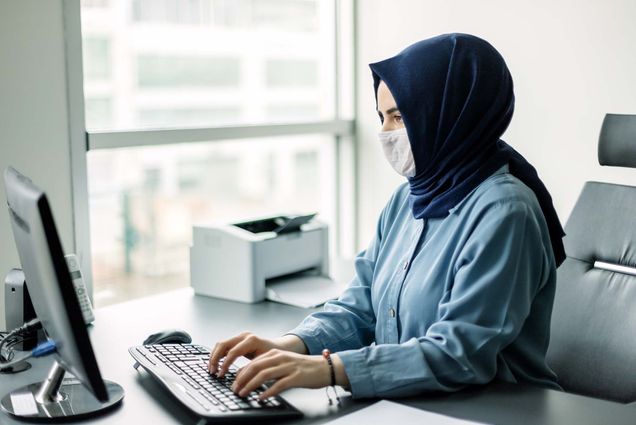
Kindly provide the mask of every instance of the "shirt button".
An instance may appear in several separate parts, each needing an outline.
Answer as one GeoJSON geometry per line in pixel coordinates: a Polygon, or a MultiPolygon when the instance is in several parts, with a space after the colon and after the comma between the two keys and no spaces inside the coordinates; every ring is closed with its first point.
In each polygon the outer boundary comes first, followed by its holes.
{"type": "Polygon", "coordinates": [[[403,268],[405,271],[408,268],[409,262],[407,259],[404,263],[403,268]]]}
{"type": "Polygon", "coordinates": [[[395,310],[392,307],[391,309],[390,307],[389,312],[390,317],[394,318],[396,314],[395,310]]]}

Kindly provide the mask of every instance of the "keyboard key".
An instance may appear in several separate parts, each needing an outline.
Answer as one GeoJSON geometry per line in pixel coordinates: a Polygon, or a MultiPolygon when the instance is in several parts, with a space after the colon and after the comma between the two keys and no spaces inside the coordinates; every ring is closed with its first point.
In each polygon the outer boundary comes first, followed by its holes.
{"type": "Polygon", "coordinates": [[[219,378],[209,373],[208,368],[208,357],[210,352],[205,347],[183,344],[165,344],[136,348],[137,352],[148,359],[152,359],[164,364],[176,375],[181,377],[187,387],[189,396],[199,405],[208,410],[217,410],[221,412],[260,409],[280,409],[283,404],[275,398],[271,398],[266,401],[259,401],[258,396],[266,389],[261,387],[245,397],[240,397],[232,391],[231,387],[235,380],[239,370],[235,365],[231,366],[223,378],[219,378]]]}

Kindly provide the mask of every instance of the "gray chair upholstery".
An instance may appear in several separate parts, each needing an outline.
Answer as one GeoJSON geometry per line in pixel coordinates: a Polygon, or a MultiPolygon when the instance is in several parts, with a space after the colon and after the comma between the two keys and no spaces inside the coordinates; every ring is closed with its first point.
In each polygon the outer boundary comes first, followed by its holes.
{"type": "MultiPolygon", "coordinates": [[[[557,271],[557,284],[551,328],[551,340],[548,352],[548,362],[557,375],[561,386],[567,391],[622,402],[636,401],[636,187],[587,181],[566,225],[564,242],[567,258],[557,271]],[[617,272],[614,266],[622,266],[617,272]]],[[[606,165],[636,167],[636,116],[606,115],[599,141],[599,162],[606,165]]]]}
{"type": "Polygon", "coordinates": [[[636,115],[607,114],[602,125],[598,149],[598,157],[600,165],[606,165],[636,168],[636,115]]]}

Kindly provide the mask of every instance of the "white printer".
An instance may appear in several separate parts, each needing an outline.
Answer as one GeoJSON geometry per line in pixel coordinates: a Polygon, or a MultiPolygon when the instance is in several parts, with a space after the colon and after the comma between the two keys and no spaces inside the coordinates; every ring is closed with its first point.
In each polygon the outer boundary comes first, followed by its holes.
{"type": "Polygon", "coordinates": [[[307,296],[309,290],[323,299],[303,306],[318,305],[336,296],[340,288],[329,277],[328,226],[324,223],[314,219],[315,214],[301,216],[279,216],[232,224],[193,227],[193,244],[190,249],[191,284],[197,294],[250,303],[258,302],[268,299],[296,305],[304,304],[293,302],[292,297],[307,296]]]}

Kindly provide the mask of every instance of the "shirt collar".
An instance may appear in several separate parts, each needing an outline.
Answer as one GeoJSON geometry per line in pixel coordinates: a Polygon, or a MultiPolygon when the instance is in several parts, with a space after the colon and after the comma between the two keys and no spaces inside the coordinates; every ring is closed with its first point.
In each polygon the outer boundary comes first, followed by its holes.
{"type": "MultiPolygon", "coordinates": [[[[480,185],[476,187],[470,192],[457,204],[453,207],[454,208],[449,209],[449,214],[454,214],[463,204],[477,189],[480,185]]],[[[494,172],[489,178],[496,175],[507,173],[509,172],[509,168],[508,164],[504,164],[504,165],[494,172]]]]}

